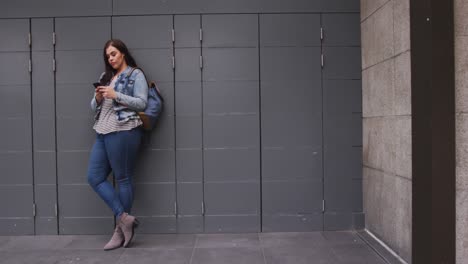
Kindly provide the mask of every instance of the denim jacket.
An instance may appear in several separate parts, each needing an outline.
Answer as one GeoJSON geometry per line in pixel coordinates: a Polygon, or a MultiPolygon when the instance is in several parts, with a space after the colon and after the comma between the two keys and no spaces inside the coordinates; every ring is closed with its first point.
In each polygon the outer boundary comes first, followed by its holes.
{"type": "MultiPolygon", "coordinates": [[[[120,122],[125,122],[131,119],[139,118],[137,113],[145,110],[147,104],[148,90],[148,86],[144,74],[138,69],[134,70],[129,78],[126,77],[128,73],[132,68],[128,66],[117,78],[114,89],[116,93],[117,98],[113,100],[113,108],[117,113],[117,120],[120,122]]],[[[101,105],[97,103],[94,95],[91,101],[91,107],[95,112],[95,120],[98,120],[101,109],[101,105]]],[[[104,73],[100,77],[99,81],[103,77],[104,73]]]]}

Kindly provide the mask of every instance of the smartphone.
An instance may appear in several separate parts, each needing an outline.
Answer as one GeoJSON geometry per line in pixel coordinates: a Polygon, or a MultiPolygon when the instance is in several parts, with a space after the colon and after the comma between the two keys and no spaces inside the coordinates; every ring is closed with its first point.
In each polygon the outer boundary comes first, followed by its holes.
{"type": "Polygon", "coordinates": [[[93,85],[96,89],[99,85],[100,86],[102,85],[98,82],[94,82],[96,83],[93,83],[93,85]]]}

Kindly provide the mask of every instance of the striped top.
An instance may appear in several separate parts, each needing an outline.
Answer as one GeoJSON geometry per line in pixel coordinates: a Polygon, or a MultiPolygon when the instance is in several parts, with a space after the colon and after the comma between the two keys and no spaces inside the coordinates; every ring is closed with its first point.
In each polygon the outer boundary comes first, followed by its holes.
{"type": "MultiPolygon", "coordinates": [[[[103,102],[102,100],[101,111],[99,117],[95,122],[93,128],[97,133],[102,134],[108,134],[113,132],[130,130],[143,124],[140,118],[135,119],[131,119],[125,122],[119,122],[117,118],[117,112],[113,108],[113,100],[111,99],[104,98],[103,102]]],[[[114,78],[109,86],[111,87],[115,87],[115,83],[117,78],[114,78]]]]}

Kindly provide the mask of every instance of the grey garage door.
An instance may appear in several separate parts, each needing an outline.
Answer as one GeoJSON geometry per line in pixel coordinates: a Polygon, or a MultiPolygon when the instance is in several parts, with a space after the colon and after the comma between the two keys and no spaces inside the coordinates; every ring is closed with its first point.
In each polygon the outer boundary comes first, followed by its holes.
{"type": "Polygon", "coordinates": [[[0,57],[19,69],[0,68],[1,98],[14,97],[23,104],[21,110],[10,111],[12,102],[5,99],[0,112],[7,122],[16,122],[24,127],[10,131],[12,140],[1,141],[1,168],[8,172],[20,172],[21,177],[0,179],[1,196],[17,200],[14,211],[6,202],[0,202],[0,208],[9,208],[0,217],[1,221],[10,221],[3,233],[26,234],[98,234],[111,232],[113,223],[112,213],[86,183],[86,171],[89,154],[95,135],[92,129],[93,117],[89,104],[93,91],[92,84],[103,70],[102,47],[110,37],[123,39],[150,80],[156,80],[165,98],[165,110],[156,130],[146,136],[135,176],[136,189],[133,213],[142,220],[141,233],[300,231],[362,228],[361,153],[362,147],[359,14],[311,14],[223,14],[86,17],[13,20],[1,20],[0,30],[13,37],[0,45],[0,57]],[[28,69],[30,56],[32,60],[32,85],[28,69]],[[28,46],[28,32],[32,33],[32,47],[28,46]],[[15,197],[17,190],[21,190],[20,198],[15,197]]]}

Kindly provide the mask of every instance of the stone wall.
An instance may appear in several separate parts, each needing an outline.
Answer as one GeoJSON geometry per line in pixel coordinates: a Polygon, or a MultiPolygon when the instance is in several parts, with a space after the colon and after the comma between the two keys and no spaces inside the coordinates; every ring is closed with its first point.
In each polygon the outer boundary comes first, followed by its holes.
{"type": "Polygon", "coordinates": [[[411,199],[412,195],[411,136],[411,84],[409,0],[361,0],[362,69],[363,87],[363,203],[366,220],[366,228],[385,243],[409,263],[411,259],[411,224],[412,216],[411,199]]]}
{"type": "Polygon", "coordinates": [[[464,0],[455,0],[455,74],[456,92],[455,96],[456,100],[456,181],[456,203],[457,207],[456,220],[457,240],[456,244],[457,256],[457,264],[468,264],[468,16],[468,1],[464,0]]]}

